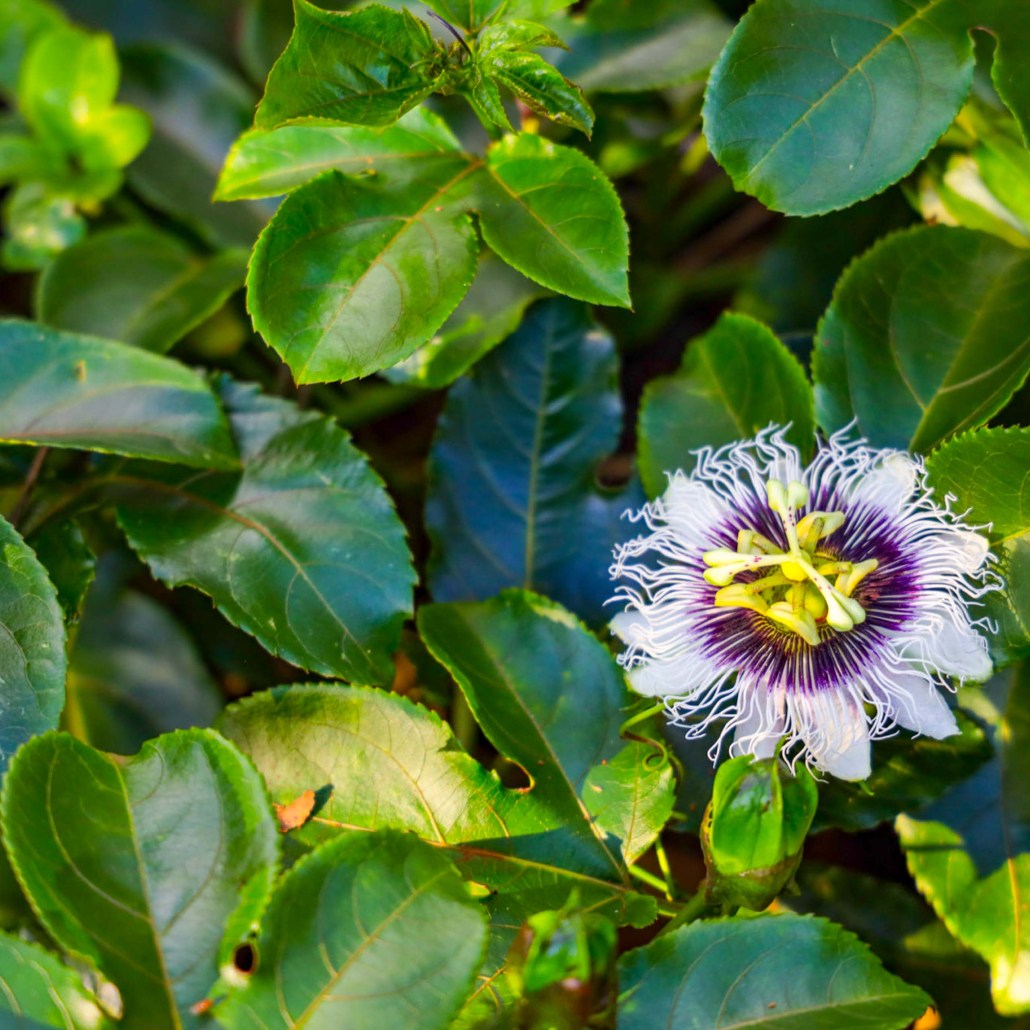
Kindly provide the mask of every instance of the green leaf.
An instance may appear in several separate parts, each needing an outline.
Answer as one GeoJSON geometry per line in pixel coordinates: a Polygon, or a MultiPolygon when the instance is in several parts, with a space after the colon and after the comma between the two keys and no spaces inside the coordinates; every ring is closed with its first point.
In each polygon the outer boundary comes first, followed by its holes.
{"type": "Polygon", "coordinates": [[[561,607],[527,592],[511,590],[483,603],[437,604],[419,610],[418,625],[426,645],[460,685],[479,725],[498,751],[522,766],[532,779],[534,796],[560,816],[580,839],[583,854],[592,856],[595,874],[619,880],[625,874],[618,853],[591,815],[583,796],[587,776],[596,764],[614,758],[623,745],[619,735],[626,696],[621,674],[607,650],[561,607]]]}
{"type": "Polygon", "coordinates": [[[265,915],[257,943],[258,969],[216,1008],[217,1020],[227,1028],[326,1026],[345,1026],[350,1030],[378,1030],[385,1027],[437,1030],[446,1026],[470,990],[485,947],[486,925],[483,908],[473,900],[449,858],[413,837],[390,833],[374,834],[351,833],[325,845],[294,866],[280,884],[265,915]]]}
{"type": "Polygon", "coordinates": [[[621,92],[659,89],[701,79],[715,60],[730,34],[731,22],[708,0],[653,0],[646,4],[627,3],[623,0],[593,0],[582,18],[558,23],[571,48],[556,61],[560,70],[588,92],[621,92]]]}
{"type": "Polygon", "coordinates": [[[427,161],[441,160],[450,163],[451,155],[461,147],[441,118],[423,108],[417,108],[402,117],[398,122],[384,127],[346,126],[310,123],[286,125],[271,130],[255,129],[240,137],[229,152],[215,192],[216,199],[225,201],[275,196],[286,193],[331,169],[351,175],[374,174],[399,187],[421,177],[427,161]]]}
{"type": "Polygon", "coordinates": [[[488,249],[481,252],[475,278],[466,296],[437,333],[412,355],[383,373],[390,381],[441,390],[466,373],[472,366],[517,329],[529,304],[545,292],[541,288],[495,256],[488,249]]]}
{"type": "Polygon", "coordinates": [[[505,137],[487,152],[485,174],[479,177],[477,202],[483,239],[501,257],[531,279],[556,291],[587,302],[630,307],[626,270],[628,261],[628,231],[619,201],[613,187],[601,170],[579,151],[557,145],[532,134],[505,137]]]}
{"type": "Polygon", "coordinates": [[[127,1025],[157,1029],[199,1025],[188,1009],[211,989],[222,964],[262,910],[274,882],[278,860],[278,833],[259,775],[235,749],[211,731],[194,730],[172,734],[145,745],[138,756],[124,761],[97,752],[62,733],[34,738],[20,750],[7,775],[3,793],[3,830],[13,865],[40,921],[62,949],[93,963],[120,988],[127,1025]]]}
{"type": "Polygon", "coordinates": [[[3,717],[0,721],[0,775],[20,745],[37,734],[55,728],[64,702],[65,660],[65,632],[62,611],[46,570],[16,531],[6,520],[0,517],[0,553],[3,559],[4,573],[0,580],[0,667],[3,678],[3,717]]]}
{"type": "Polygon", "coordinates": [[[1001,409],[1030,371],[1030,294],[1025,288],[1030,269],[1030,254],[992,236],[963,229],[923,227],[889,236],[853,263],[838,284],[834,298],[819,327],[813,362],[817,419],[824,430],[835,431],[855,419],[858,431],[873,444],[926,452],[946,437],[981,424],[1001,409]]]}
{"type": "Polygon", "coordinates": [[[902,814],[895,823],[913,878],[955,938],[980,954],[991,965],[992,995],[998,1012],[1011,1015],[1030,1010],[1026,971],[1030,963],[1030,929],[1025,918],[1030,894],[1030,822],[1027,787],[1030,770],[1030,673],[1022,666],[1015,678],[997,737],[998,758],[952,790],[917,819],[902,814]]]}
{"type": "Polygon", "coordinates": [[[11,98],[15,95],[22,63],[26,53],[36,38],[49,31],[67,25],[63,13],[55,6],[45,0],[0,0],[0,88],[11,98]]]}
{"type": "Polygon", "coordinates": [[[574,83],[568,80],[549,63],[537,54],[517,50],[497,49],[480,58],[484,71],[506,87],[535,113],[561,124],[572,126],[589,136],[594,123],[594,114],[581,89],[574,83]]]}
{"type": "Polygon", "coordinates": [[[256,327],[290,367],[298,384],[363,377],[404,358],[441,326],[466,292],[474,276],[478,243],[468,215],[453,205],[450,194],[460,189],[477,166],[458,153],[449,160],[428,163],[419,177],[397,191],[331,171],[288,196],[257,243],[248,275],[248,304],[256,327]]]}
{"type": "Polygon", "coordinates": [[[0,441],[78,448],[197,466],[231,468],[237,464],[234,445],[221,408],[200,375],[177,362],[122,344],[91,337],[59,332],[18,320],[0,320],[0,441]]]}
{"type": "Polygon", "coordinates": [[[407,11],[394,11],[377,4],[346,12],[325,11],[304,0],[295,0],[296,24],[288,46],[273,67],[255,117],[256,128],[270,129],[296,118],[315,117],[368,125],[388,125],[419,103],[432,92],[441,73],[432,66],[440,51],[426,25],[407,11]]]}
{"type": "Polygon", "coordinates": [[[171,585],[191,584],[210,596],[229,620],[257,638],[269,651],[303,668],[364,683],[390,682],[402,624],[410,612],[413,574],[401,524],[379,478],[334,421],[223,378],[219,387],[239,445],[243,467],[240,474],[210,472],[198,475],[164,466],[134,466],[111,478],[119,487],[117,514],[130,543],[161,580],[171,585]]]}
{"type": "Polygon", "coordinates": [[[516,0],[515,5],[508,0],[427,0],[428,6],[450,22],[456,27],[467,32],[474,32],[493,18],[503,8],[505,14],[517,13],[508,9],[522,4],[522,0],[516,0]]]}
{"type": "Polygon", "coordinates": [[[180,46],[140,45],[122,51],[124,98],[146,111],[153,125],[152,141],[127,171],[128,183],[152,206],[189,225],[201,238],[216,247],[250,247],[274,209],[266,203],[216,204],[211,199],[227,151],[252,120],[254,100],[249,88],[221,66],[199,54],[180,46]]]}
{"type": "Polygon", "coordinates": [[[105,1030],[117,1025],[106,1018],[93,995],[86,990],[79,976],[39,945],[5,934],[0,934],[0,1010],[3,1014],[0,1019],[7,1027],[52,1027],[64,1030],[74,1027],[105,1030]]]}
{"type": "Polygon", "coordinates": [[[114,229],[96,234],[63,252],[47,267],[38,284],[37,307],[40,320],[59,329],[116,339],[154,352],[164,352],[214,312],[244,283],[247,255],[240,251],[229,251],[210,257],[201,257],[173,236],[142,226],[114,229]]]}
{"type": "Polygon", "coordinates": [[[829,1027],[862,1025],[870,1030],[900,1030],[922,1014],[931,1000],[920,990],[887,973],[865,945],[839,926],[822,919],[787,914],[752,918],[723,919],[698,922],[657,938],[651,945],[627,952],[620,961],[619,1030],[648,1030],[659,1025],[671,1027],[788,1027],[792,1030],[822,1030],[829,1027]]]}
{"type": "Polygon", "coordinates": [[[612,546],[635,532],[620,515],[643,501],[636,483],[618,493],[598,487],[595,466],[618,445],[622,407],[617,388],[617,363],[613,341],[593,323],[584,307],[557,298],[534,304],[517,332],[478,364],[470,375],[452,388],[432,447],[426,523],[433,547],[427,576],[433,597],[443,601],[487,598],[508,586],[523,586],[548,593],[593,623],[606,619],[604,604],[612,592],[608,571],[612,546]]]}
{"type": "Polygon", "coordinates": [[[745,315],[725,313],[711,330],[689,343],[679,373],[650,381],[645,390],[640,409],[638,432],[640,468],[646,488],[652,496],[662,493],[667,485],[665,473],[681,469],[689,473],[697,462],[692,452],[705,446],[715,447],[752,437],[771,423],[790,427],[786,438],[805,454],[813,450],[815,423],[812,390],[800,365],[768,328],[745,315]]]}
{"type": "Polygon", "coordinates": [[[80,739],[102,750],[124,755],[134,754],[146,740],[172,730],[209,726],[222,708],[222,695],[202,661],[189,634],[165,608],[147,596],[100,581],[91,593],[70,654],[66,706],[62,725],[80,739]]]}
{"type": "Polygon", "coordinates": [[[1025,474],[1030,462],[1030,428],[981,429],[951,440],[931,456],[927,464],[929,480],[939,495],[954,494],[956,510],[967,511],[970,523],[985,525],[994,554],[1000,559],[997,570],[1004,582],[1003,592],[989,594],[985,599],[987,614],[994,624],[987,634],[992,646],[992,656],[998,665],[1030,654],[1030,482],[1025,474]]]}
{"type": "Polygon", "coordinates": [[[94,580],[96,557],[87,543],[77,522],[72,519],[55,519],[44,523],[38,531],[32,533],[29,542],[56,589],[58,600],[67,620],[72,624],[78,621],[86,594],[94,580]]]}
{"type": "Polygon", "coordinates": [[[51,193],[44,184],[30,181],[19,185],[7,195],[3,208],[5,235],[2,252],[3,265],[10,271],[35,271],[44,267],[54,256],[83,238],[87,230],[86,221],[77,211],[73,200],[67,196],[51,193]]]}

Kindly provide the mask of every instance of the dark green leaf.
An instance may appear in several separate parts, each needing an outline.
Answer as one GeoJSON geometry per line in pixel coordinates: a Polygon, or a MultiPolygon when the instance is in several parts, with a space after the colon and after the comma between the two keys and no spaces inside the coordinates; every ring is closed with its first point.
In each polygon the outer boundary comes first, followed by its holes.
{"type": "Polygon", "coordinates": [[[915,882],[956,938],[986,959],[991,967],[993,1000],[998,1011],[1010,1015],[1030,1010],[1030,996],[1026,971],[1030,964],[1030,927],[1025,919],[1030,897],[1030,703],[1030,674],[1024,666],[1016,675],[997,737],[998,757],[915,818],[899,815],[896,825],[915,882]]]}
{"type": "Polygon", "coordinates": [[[700,79],[718,55],[730,32],[731,22],[708,0],[652,0],[648,4],[632,3],[623,0],[593,0],[583,18],[559,25],[571,49],[557,60],[560,70],[588,92],[619,92],[658,89],[700,79]]]}
{"type": "Polygon", "coordinates": [[[485,172],[480,178],[478,204],[481,231],[487,244],[511,265],[543,286],[588,302],[628,307],[628,232],[617,194],[601,170],[579,151],[557,145],[532,134],[505,137],[488,150],[485,172]]]}
{"type": "Polygon", "coordinates": [[[716,447],[751,437],[771,423],[790,427],[786,437],[804,453],[813,449],[815,424],[812,390],[799,363],[764,325],[744,315],[728,313],[709,331],[688,344],[681,370],[675,375],[650,381],[645,391],[639,415],[639,461],[645,486],[652,496],[662,493],[667,485],[666,474],[681,469],[689,473],[696,462],[692,452],[706,446],[716,447]]]}
{"type": "Polygon", "coordinates": [[[201,257],[173,236],[140,225],[101,232],[64,251],[49,265],[40,279],[37,305],[40,320],[56,328],[105,337],[162,353],[217,310],[244,282],[247,256],[242,251],[229,251],[210,257],[201,257]]]}
{"type": "Polygon", "coordinates": [[[224,416],[212,392],[197,373],[174,361],[120,343],[46,329],[27,322],[0,319],[0,439],[9,443],[28,443],[88,449],[196,466],[227,468],[236,466],[235,448],[224,416]]]}
{"type": "Polygon", "coordinates": [[[413,575],[403,529],[379,479],[335,422],[316,413],[304,413],[285,401],[264,397],[253,388],[222,380],[220,387],[242,455],[242,474],[194,474],[159,466],[136,466],[113,478],[125,491],[119,493],[118,516],[131,544],[159,578],[171,585],[191,584],[209,595],[230,621],[255,636],[269,650],[304,668],[365,683],[390,682],[393,676],[392,655],[411,604],[413,575]]]}
{"type": "Polygon", "coordinates": [[[927,464],[930,481],[940,495],[954,494],[956,509],[969,512],[968,521],[986,525],[993,552],[1000,559],[998,571],[1004,581],[1004,592],[989,594],[985,600],[988,616],[995,623],[989,634],[994,660],[999,664],[1030,654],[1030,483],[1025,472],[1030,466],[1030,428],[980,430],[951,440],[931,456],[927,464]]]}
{"type": "Polygon", "coordinates": [[[432,389],[445,388],[462,376],[478,361],[517,329],[529,304],[544,293],[542,289],[484,248],[481,253],[475,279],[463,300],[433,338],[409,357],[384,373],[393,382],[411,384],[432,389]]]}
{"type": "Polygon", "coordinates": [[[605,491],[596,484],[595,467],[618,443],[622,405],[616,388],[617,364],[612,339],[596,327],[583,307],[557,298],[536,303],[516,333],[484,359],[450,393],[433,447],[426,521],[433,547],[428,574],[430,587],[437,601],[488,598],[507,586],[525,586],[551,595],[590,621],[603,621],[612,589],[607,570],[613,545],[635,531],[620,515],[643,500],[635,483],[622,492],[605,491]]]}
{"type": "Polygon", "coordinates": [[[407,11],[395,11],[375,4],[350,12],[325,11],[304,0],[295,0],[296,25],[288,46],[273,68],[254,121],[257,128],[273,128],[295,118],[314,117],[367,125],[387,125],[418,104],[433,91],[440,72],[432,65],[440,50],[425,24],[407,11]]]}
{"type": "Polygon", "coordinates": [[[62,733],[37,737],[22,748],[8,773],[3,792],[3,829],[12,862],[41,922],[64,950],[95,963],[118,986],[124,1002],[126,1025],[161,1030],[199,1024],[188,1010],[213,987],[220,966],[261,913],[274,881],[278,859],[278,834],[259,775],[235,749],[211,731],[192,730],[164,736],[127,761],[103,755],[62,733]]]}
{"type": "Polygon", "coordinates": [[[422,107],[408,113],[397,123],[383,127],[347,126],[309,123],[283,126],[270,130],[256,129],[246,133],[234,144],[226,159],[215,195],[217,199],[226,201],[267,197],[286,193],[330,169],[353,175],[372,174],[399,186],[421,177],[427,161],[438,159],[449,162],[460,146],[442,119],[422,107]]]}
{"type": "Polygon", "coordinates": [[[425,165],[421,176],[399,190],[383,189],[378,182],[350,178],[330,171],[287,197],[255,247],[248,278],[248,303],[256,327],[289,365],[298,384],[362,377],[403,359],[440,327],[465,294],[474,276],[478,243],[468,216],[453,205],[451,194],[460,189],[477,166],[461,154],[425,165]]]}
{"type": "Polygon", "coordinates": [[[78,523],[73,520],[54,519],[45,523],[39,531],[31,534],[30,543],[56,589],[58,600],[68,621],[73,623],[78,620],[86,594],[94,579],[96,560],[94,553],[86,542],[78,523]]]}
{"type": "Polygon", "coordinates": [[[1000,409],[1025,378],[1030,367],[1030,254],[992,236],[962,229],[923,227],[889,236],[852,264],[841,280],[818,331],[813,363],[817,419],[830,432],[856,420],[859,432],[873,444],[925,452],[950,435],[980,425],[1000,409]]]}
{"type": "Polygon", "coordinates": [[[120,589],[100,581],[91,593],[70,654],[66,706],[62,725],[83,741],[103,750],[124,755],[134,754],[146,740],[172,730],[209,726],[222,707],[221,694],[201,660],[191,638],[171,614],[154,600],[128,589],[120,589]]]}
{"type": "Polygon", "coordinates": [[[581,89],[567,79],[539,55],[523,51],[495,50],[483,59],[483,68],[497,81],[503,84],[534,112],[558,123],[576,128],[589,136],[594,123],[594,114],[581,89]]]}
{"type": "Polygon", "coordinates": [[[350,833],[323,846],[290,869],[272,899],[256,945],[261,964],[216,1010],[219,1022],[232,1030],[256,1027],[346,1026],[350,1030],[376,1030],[403,1026],[407,1030],[437,1030],[447,1026],[468,993],[485,948],[486,916],[446,856],[409,835],[350,833]]]}
{"type": "Polygon", "coordinates": [[[66,663],[64,621],[55,590],[39,560],[9,523],[0,517],[0,539],[4,568],[0,583],[0,665],[3,684],[3,716],[0,720],[0,775],[4,771],[13,754],[27,740],[56,726],[63,705],[66,663]]]}
{"type": "Polygon", "coordinates": [[[189,224],[203,238],[217,247],[250,246],[273,210],[268,204],[248,203],[221,206],[211,200],[225,156],[233,142],[250,124],[254,102],[250,89],[217,63],[180,46],[137,45],[123,52],[123,92],[126,99],[146,111],[153,124],[151,143],[127,171],[129,184],[153,206],[189,224]]]}
{"type": "Polygon", "coordinates": [[[921,991],[885,971],[866,946],[848,932],[824,919],[784,915],[702,921],[659,937],[652,944],[626,953],[620,962],[619,1030],[652,1030],[655,1026],[728,1029],[763,1026],[807,1030],[859,1025],[870,1030],[900,1030],[921,1015],[931,1000],[921,991]]]}
{"type": "Polygon", "coordinates": [[[54,1027],[63,1030],[80,1027],[92,1030],[106,1030],[117,1025],[106,1018],[93,995],[86,990],[79,976],[39,945],[5,934],[0,934],[0,1014],[0,1022],[9,1027],[30,1028],[54,1027]]]}

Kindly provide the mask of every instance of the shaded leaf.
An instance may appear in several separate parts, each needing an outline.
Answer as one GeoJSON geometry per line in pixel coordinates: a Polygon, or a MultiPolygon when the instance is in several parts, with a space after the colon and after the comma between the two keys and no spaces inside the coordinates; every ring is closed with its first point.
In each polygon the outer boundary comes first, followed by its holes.
{"type": "Polygon", "coordinates": [[[393,675],[392,655],[410,606],[413,575],[402,526],[378,477],[334,421],[222,378],[219,386],[241,452],[241,474],[195,474],[158,466],[132,466],[111,478],[118,487],[117,515],[130,543],[159,578],[170,585],[189,584],[203,591],[234,624],[255,636],[268,650],[304,668],[360,682],[391,682],[393,675]]]}
{"type": "Polygon", "coordinates": [[[17,320],[0,320],[0,438],[5,442],[79,448],[197,466],[231,468],[237,464],[233,440],[218,402],[200,375],[173,360],[99,338],[55,331],[17,320]]]}
{"type": "Polygon", "coordinates": [[[595,468],[618,444],[621,403],[616,387],[617,365],[613,341],[593,323],[583,307],[555,298],[534,304],[516,333],[484,359],[451,392],[432,448],[426,521],[433,547],[428,574],[430,588],[437,601],[488,598],[507,586],[525,586],[551,595],[591,621],[603,621],[612,590],[607,570],[613,545],[635,531],[620,515],[643,500],[635,482],[620,492],[603,490],[595,479],[595,468]]]}
{"type": "Polygon", "coordinates": [[[868,948],[850,933],[824,919],[786,915],[708,920],[680,928],[624,955],[620,961],[619,1030],[651,1030],[654,1026],[731,1028],[764,1026],[808,1030],[822,1030],[828,1026],[859,1025],[875,1030],[900,1030],[922,1014],[931,999],[884,970],[868,948]]]}
{"type": "Polygon", "coordinates": [[[469,991],[485,945],[486,917],[446,856],[409,835],[351,833],[326,844],[294,866],[279,885],[263,921],[257,943],[260,965],[244,984],[234,987],[214,1012],[220,1024],[230,1028],[345,1025],[356,1030],[401,1026],[415,1030],[435,1030],[446,1026],[469,991]]]}
{"type": "Polygon", "coordinates": [[[689,343],[679,373],[650,381],[641,402],[638,433],[641,474],[650,496],[661,494],[667,485],[666,473],[691,471],[697,461],[692,452],[705,446],[716,447],[750,438],[771,423],[790,427],[786,438],[804,454],[813,450],[815,423],[812,390],[800,365],[768,328],[745,315],[725,313],[711,330],[689,343]]]}
{"type": "Polygon", "coordinates": [[[995,237],[963,229],[923,227],[889,236],[849,266],[818,329],[813,363],[817,418],[824,430],[833,431],[856,419],[858,431],[873,444],[925,452],[950,435],[980,425],[1000,410],[1030,370],[1030,254],[995,237]]]}
{"type": "Polygon", "coordinates": [[[164,352],[218,309],[244,283],[247,255],[239,250],[203,258],[173,236],[139,225],[100,232],[61,253],[45,270],[38,287],[37,303],[39,320],[58,329],[105,337],[157,352],[164,352]]]}
{"type": "Polygon", "coordinates": [[[78,621],[82,606],[95,574],[96,557],[84,538],[81,528],[75,520],[54,519],[47,522],[37,531],[31,534],[30,545],[56,589],[58,600],[68,621],[73,623],[78,621]]]}
{"type": "Polygon", "coordinates": [[[259,775],[237,751],[211,731],[193,730],[169,735],[149,744],[132,760],[115,760],[61,733],[37,737],[21,748],[7,775],[3,795],[3,829],[11,860],[41,922],[62,949],[93,962],[118,986],[125,1004],[125,1025],[158,1029],[198,1025],[188,1009],[213,987],[219,968],[262,910],[275,878],[278,856],[277,831],[259,775]]]}

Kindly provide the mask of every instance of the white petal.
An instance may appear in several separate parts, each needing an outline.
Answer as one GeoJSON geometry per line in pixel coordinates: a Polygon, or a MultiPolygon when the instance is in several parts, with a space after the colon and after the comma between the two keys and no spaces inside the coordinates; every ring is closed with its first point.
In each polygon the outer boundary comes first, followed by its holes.
{"type": "Polygon", "coordinates": [[[919,467],[918,463],[908,456],[900,453],[890,454],[869,473],[852,486],[852,500],[858,502],[867,502],[892,513],[898,512],[906,502],[910,500],[915,491],[919,467]]]}
{"type": "Polygon", "coordinates": [[[638,609],[629,608],[613,616],[609,624],[610,630],[628,645],[640,647],[644,644],[648,621],[645,615],[638,609]]]}
{"type": "Polygon", "coordinates": [[[939,559],[954,563],[955,570],[967,574],[973,574],[981,568],[988,553],[989,547],[987,539],[979,533],[967,529],[953,528],[940,530],[932,536],[932,544],[937,550],[939,559]]]}
{"type": "Polygon", "coordinates": [[[775,701],[771,693],[761,688],[745,693],[742,688],[740,703],[744,713],[736,725],[730,751],[732,755],[751,754],[758,758],[769,758],[774,756],[778,742],[784,734],[785,720],[782,712],[777,712],[775,701]]]}
{"type": "Polygon", "coordinates": [[[867,720],[863,709],[851,700],[835,693],[825,692],[795,704],[798,715],[797,724],[806,745],[820,769],[843,780],[863,780],[871,773],[871,759],[867,720]],[[803,706],[808,709],[802,714],[799,710],[803,706]]]}
{"type": "Polygon", "coordinates": [[[720,678],[719,671],[707,660],[692,654],[686,657],[654,661],[647,661],[627,671],[627,679],[631,688],[640,695],[655,697],[688,697],[702,687],[720,678]]]}
{"type": "Polygon", "coordinates": [[[993,667],[984,638],[963,619],[955,617],[943,608],[925,642],[925,652],[931,663],[943,672],[964,679],[971,679],[978,682],[988,679],[993,671],[993,667]]]}
{"type": "Polygon", "coordinates": [[[716,493],[700,482],[689,479],[681,472],[677,472],[672,478],[661,500],[668,523],[684,537],[686,541],[704,551],[712,547],[712,529],[725,519],[730,509],[716,493]]]}
{"type": "Polygon", "coordinates": [[[894,690],[887,696],[886,703],[894,719],[899,725],[916,733],[935,739],[941,739],[960,733],[955,717],[939,689],[922,674],[915,671],[889,674],[894,690]]]}

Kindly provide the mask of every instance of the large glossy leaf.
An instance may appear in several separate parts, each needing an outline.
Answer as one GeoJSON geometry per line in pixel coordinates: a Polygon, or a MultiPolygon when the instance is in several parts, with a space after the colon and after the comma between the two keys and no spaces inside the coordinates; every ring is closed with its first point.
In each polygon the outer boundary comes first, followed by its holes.
{"type": "Polygon", "coordinates": [[[256,129],[244,134],[229,152],[217,187],[216,198],[224,201],[268,197],[286,193],[326,171],[334,169],[351,175],[370,174],[387,177],[393,184],[402,184],[421,176],[426,162],[444,159],[461,148],[442,119],[423,108],[416,108],[395,123],[384,127],[346,126],[307,123],[286,125],[270,130],[256,129]]]}
{"type": "Polygon", "coordinates": [[[506,586],[523,586],[550,594],[591,622],[605,619],[604,603],[611,594],[608,568],[612,545],[634,531],[620,515],[642,499],[635,483],[618,493],[598,487],[595,466],[617,446],[622,405],[616,388],[617,366],[613,342],[579,305],[558,299],[542,301],[531,308],[518,331],[484,359],[451,391],[433,447],[426,521],[433,547],[428,579],[437,601],[488,598],[506,586]]]}
{"type": "Polygon", "coordinates": [[[263,921],[257,944],[260,966],[215,1011],[220,1024],[233,1030],[261,1027],[347,1026],[348,1030],[381,1030],[386,1027],[434,1030],[446,1027],[468,993],[485,948],[486,915],[445,855],[408,835],[350,833],[328,843],[293,867],[279,886],[263,921]]]}
{"type": "Polygon", "coordinates": [[[122,53],[124,98],[148,112],[154,129],[149,145],[127,171],[129,183],[154,207],[188,223],[201,237],[217,247],[251,246],[273,208],[264,203],[214,204],[211,199],[225,155],[236,138],[250,125],[254,99],[248,87],[213,60],[178,45],[135,45],[122,53]]]}
{"type": "Polygon", "coordinates": [[[235,749],[211,731],[192,730],[161,737],[128,761],[104,755],[61,733],[37,737],[22,748],[7,775],[3,795],[3,829],[11,860],[41,922],[61,948],[96,964],[119,988],[125,1006],[125,1028],[176,1029],[199,1024],[188,1010],[212,988],[220,966],[260,914],[271,891],[278,860],[278,834],[259,775],[235,749]]]}
{"type": "Polygon", "coordinates": [[[667,485],[666,474],[681,469],[689,473],[695,464],[694,450],[707,446],[715,447],[749,438],[771,423],[789,427],[787,438],[805,453],[813,447],[815,425],[812,390],[799,363],[765,326],[742,314],[724,314],[714,328],[689,343],[679,373],[651,381],[646,388],[640,409],[638,433],[641,474],[650,495],[662,493],[667,485]]]}
{"type": "Polygon", "coordinates": [[[988,634],[995,662],[1000,664],[1030,654],[1030,483],[1025,472],[1030,466],[1030,428],[986,429],[963,435],[947,443],[929,459],[928,468],[930,480],[940,495],[955,495],[957,509],[969,512],[969,521],[987,526],[993,551],[999,560],[998,571],[1004,581],[1004,591],[987,595],[985,603],[992,624],[988,634]]]}
{"type": "Polygon", "coordinates": [[[389,682],[393,675],[392,655],[410,606],[413,575],[401,525],[378,477],[339,427],[329,419],[223,379],[219,385],[239,445],[243,469],[240,474],[194,474],[152,465],[131,467],[111,478],[119,489],[118,516],[131,544],[161,580],[173,585],[190,584],[208,594],[231,621],[256,637],[267,649],[304,668],[364,683],[389,682]]]}
{"type": "Polygon", "coordinates": [[[3,691],[0,712],[0,775],[20,745],[37,734],[55,728],[64,702],[66,660],[64,623],[56,592],[43,566],[11,525],[0,517],[0,546],[4,559],[4,569],[0,581],[0,664],[3,691]]]}
{"type": "Polygon", "coordinates": [[[703,76],[718,55],[729,35],[731,23],[709,0],[653,0],[646,4],[627,3],[623,0],[596,0],[587,7],[585,16],[568,23],[560,22],[555,24],[571,49],[557,61],[560,70],[588,92],[620,92],[663,88],[695,80],[703,76]]]}
{"type": "Polygon", "coordinates": [[[377,181],[349,178],[333,170],[293,193],[283,203],[255,248],[248,278],[248,302],[255,326],[290,366],[298,384],[364,376],[403,359],[442,325],[467,291],[475,272],[478,243],[468,216],[451,202],[452,194],[463,188],[476,166],[460,153],[448,159],[425,164],[422,174],[399,190],[385,190],[377,181]]]}
{"type": "Polygon", "coordinates": [[[833,432],[855,419],[859,432],[874,444],[926,451],[950,435],[982,424],[1003,406],[1030,369],[1030,254],[994,237],[964,229],[925,227],[889,236],[853,263],[839,283],[833,301],[818,329],[813,363],[817,417],[822,428],[833,432]]]}
{"type": "Polygon", "coordinates": [[[1026,921],[1030,895],[1030,796],[1027,788],[1030,764],[1030,675],[1024,666],[1016,674],[997,736],[998,757],[916,818],[901,815],[895,823],[915,882],[957,939],[983,956],[991,965],[992,995],[998,1011],[1008,1014],[1030,1011],[1030,997],[1025,970],[1030,966],[1030,927],[1026,921]]]}
{"type": "Polygon", "coordinates": [[[116,1024],[106,1018],[95,997],[84,987],[81,977],[40,946],[17,937],[0,933],[0,1023],[13,1028],[32,1028],[53,1027],[62,1030],[107,1030],[116,1024]]]}
{"type": "Polygon", "coordinates": [[[439,49],[425,23],[407,11],[394,11],[375,3],[354,12],[325,11],[304,0],[295,0],[295,29],[287,47],[273,68],[255,118],[257,128],[272,128],[290,120],[305,117],[329,118],[336,121],[369,125],[390,124],[432,92],[441,72],[433,66],[439,49]]]}
{"type": "Polygon", "coordinates": [[[875,194],[907,173],[925,155],[954,118],[969,91],[974,67],[973,45],[967,30],[984,12],[973,13],[962,0],[878,0],[873,6],[863,0],[764,0],[750,9],[734,32],[711,74],[705,106],[705,129],[712,151],[739,187],[774,209],[793,214],[818,214],[875,194]]]}
{"type": "Polygon", "coordinates": [[[242,251],[229,251],[209,257],[201,257],[175,237],[140,225],[101,232],[62,252],[48,265],[40,279],[37,300],[39,320],[58,329],[104,337],[163,353],[216,310],[244,283],[247,255],[242,251]]]}
{"type": "Polygon", "coordinates": [[[494,251],[528,277],[553,290],[592,303],[629,307],[629,296],[626,270],[628,259],[628,233],[618,197],[603,172],[579,151],[556,145],[534,134],[519,134],[496,142],[487,153],[485,172],[479,179],[477,202],[483,239],[494,251]]]}
{"type": "Polygon", "coordinates": [[[25,443],[86,449],[196,466],[230,468],[238,465],[233,440],[217,400],[199,374],[170,359],[140,351],[133,347],[93,337],[53,331],[25,321],[0,320],[0,439],[7,443],[25,443]]]}
{"type": "Polygon", "coordinates": [[[222,707],[222,695],[204,665],[189,634],[164,607],[144,595],[100,579],[91,592],[71,649],[63,727],[97,748],[122,755],[134,754],[146,740],[173,730],[210,725],[222,707]]]}
{"type": "Polygon", "coordinates": [[[875,1030],[901,1030],[924,1012],[931,999],[884,970],[867,947],[851,934],[827,920],[786,914],[770,917],[723,919],[695,923],[660,937],[646,947],[627,952],[620,961],[619,1030],[649,1030],[657,1026],[727,1030],[746,1027],[789,1028],[793,1030],[822,1030],[829,1027],[860,1026],[875,1030]]]}

